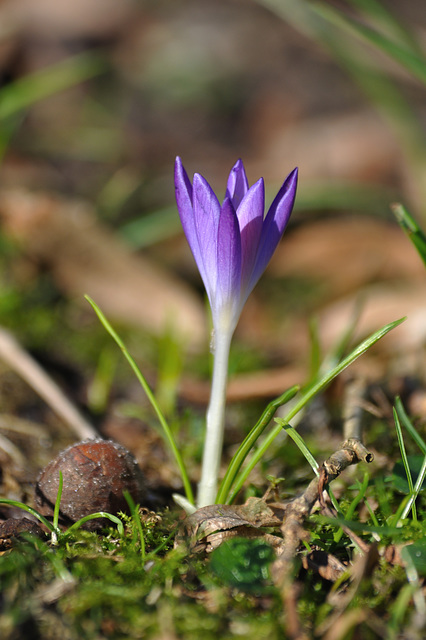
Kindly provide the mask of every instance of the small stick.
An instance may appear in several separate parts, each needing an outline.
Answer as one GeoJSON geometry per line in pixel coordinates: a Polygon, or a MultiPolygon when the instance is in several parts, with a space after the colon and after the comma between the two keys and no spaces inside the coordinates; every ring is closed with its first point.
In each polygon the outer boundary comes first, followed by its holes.
{"type": "Polygon", "coordinates": [[[58,386],[32,357],[24,350],[11,333],[0,327],[0,358],[31,387],[38,393],[58,416],[75,432],[79,439],[90,439],[99,437],[98,433],[92,425],[87,422],[58,386]]]}
{"type": "Polygon", "coordinates": [[[366,385],[365,379],[360,377],[348,381],[345,387],[343,413],[343,432],[345,440],[351,438],[356,438],[361,439],[362,430],[361,421],[366,385]]]}
{"type": "MultiPolygon", "coordinates": [[[[275,583],[281,591],[283,602],[287,602],[293,593],[293,563],[300,543],[306,535],[302,525],[311,512],[315,504],[319,501],[328,516],[334,514],[324,505],[323,492],[328,484],[339,476],[347,467],[360,461],[371,462],[374,457],[364,446],[358,437],[350,437],[342,445],[340,449],[332,454],[322,465],[319,477],[315,477],[301,495],[286,506],[284,519],[281,529],[283,540],[282,551],[273,564],[271,573],[275,583]]],[[[295,627],[293,618],[288,629],[289,637],[295,640],[304,640],[305,636],[300,625],[295,627]]],[[[356,538],[356,543],[364,552],[368,550],[368,546],[344,526],[344,531],[352,538],[356,538]]],[[[355,432],[359,433],[356,420],[353,424],[355,432]]]]}

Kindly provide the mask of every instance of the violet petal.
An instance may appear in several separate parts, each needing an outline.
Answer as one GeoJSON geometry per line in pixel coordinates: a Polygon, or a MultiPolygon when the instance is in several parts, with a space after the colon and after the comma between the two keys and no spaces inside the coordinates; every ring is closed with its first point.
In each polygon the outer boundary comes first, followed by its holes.
{"type": "Polygon", "coordinates": [[[282,185],[269,210],[263,224],[257,257],[250,283],[249,291],[251,291],[259,279],[269,262],[283,234],[290,217],[293,207],[296,194],[298,172],[297,168],[291,172],[282,185]]]}
{"type": "Polygon", "coordinates": [[[249,187],[245,169],[242,161],[240,158],[231,170],[228,178],[226,196],[230,198],[235,209],[237,210],[249,187]]]}
{"type": "Polygon", "coordinates": [[[195,173],[193,183],[193,206],[195,225],[201,260],[201,264],[197,263],[211,303],[214,297],[217,277],[217,238],[220,210],[220,205],[213,191],[210,186],[204,178],[198,174],[195,173]]]}
{"type": "Polygon", "coordinates": [[[236,213],[230,198],[225,198],[220,214],[217,242],[217,278],[216,297],[215,301],[218,308],[225,307],[239,309],[239,304],[241,284],[241,241],[239,225],[236,213]]]}

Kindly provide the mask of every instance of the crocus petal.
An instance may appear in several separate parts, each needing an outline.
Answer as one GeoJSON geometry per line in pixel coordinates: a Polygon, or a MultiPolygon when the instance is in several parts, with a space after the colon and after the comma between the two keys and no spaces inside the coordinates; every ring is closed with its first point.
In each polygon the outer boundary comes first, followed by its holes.
{"type": "Polygon", "coordinates": [[[191,183],[179,157],[177,157],[175,163],[175,171],[174,175],[175,183],[175,190],[177,206],[184,232],[198,267],[202,269],[202,257],[201,257],[195,223],[192,200],[193,198],[193,189],[191,183]]]}
{"type": "Polygon", "coordinates": [[[195,174],[192,186],[179,157],[175,165],[175,182],[177,203],[183,227],[206,289],[212,310],[214,328],[228,333],[234,330],[244,303],[266,267],[280,240],[287,224],[293,207],[297,184],[297,169],[290,173],[282,186],[264,219],[264,184],[262,178],[249,189],[244,166],[241,160],[237,161],[229,175],[225,199],[222,207],[207,181],[200,174],[195,174]]]}
{"type": "Polygon", "coordinates": [[[221,209],[217,237],[217,278],[216,297],[215,301],[218,312],[223,314],[228,317],[222,318],[225,322],[228,320],[235,325],[238,319],[241,282],[241,241],[239,225],[236,213],[231,200],[226,197],[221,209]]]}
{"type": "Polygon", "coordinates": [[[241,283],[244,289],[250,280],[255,263],[261,236],[265,203],[265,195],[263,178],[261,178],[248,190],[237,210],[237,215],[240,229],[242,253],[241,283]]]}
{"type": "Polygon", "coordinates": [[[230,198],[236,211],[248,190],[248,181],[243,163],[241,159],[239,159],[231,170],[228,178],[226,196],[230,198]]]}
{"type": "Polygon", "coordinates": [[[216,196],[207,181],[200,174],[195,174],[193,182],[193,208],[196,232],[200,255],[200,262],[197,261],[201,276],[205,285],[211,304],[213,304],[216,286],[217,274],[217,238],[220,210],[220,205],[216,196]]]}
{"type": "Polygon", "coordinates": [[[298,171],[296,167],[289,175],[284,182],[272,204],[263,223],[262,231],[256,261],[251,278],[249,288],[249,292],[253,289],[266,267],[272,256],[283,234],[291,214],[296,194],[298,171]]]}

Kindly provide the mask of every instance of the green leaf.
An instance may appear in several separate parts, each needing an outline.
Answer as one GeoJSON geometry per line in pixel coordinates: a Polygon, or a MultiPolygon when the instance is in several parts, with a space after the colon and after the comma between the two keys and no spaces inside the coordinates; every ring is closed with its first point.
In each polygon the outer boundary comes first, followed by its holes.
{"type": "Polygon", "coordinates": [[[269,567],[275,556],[273,548],[262,539],[242,538],[237,537],[224,542],[212,552],[210,566],[214,574],[227,586],[234,587],[246,592],[258,592],[264,589],[265,583],[269,578],[269,567]]]}
{"type": "Polygon", "coordinates": [[[418,575],[426,576],[426,540],[421,540],[417,542],[410,545],[405,546],[401,551],[401,557],[407,564],[411,561],[417,571],[418,575]]]}

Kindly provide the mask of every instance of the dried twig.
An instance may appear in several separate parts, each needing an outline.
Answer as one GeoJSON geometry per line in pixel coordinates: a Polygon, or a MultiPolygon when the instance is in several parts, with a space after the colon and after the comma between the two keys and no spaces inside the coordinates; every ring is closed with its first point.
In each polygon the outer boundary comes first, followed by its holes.
{"type": "Polygon", "coordinates": [[[63,419],[79,438],[86,439],[100,437],[93,426],[87,422],[58,386],[32,357],[21,346],[11,333],[0,327],[0,358],[38,393],[58,416],[63,419]]]}
{"type": "MultiPolygon", "coordinates": [[[[285,511],[285,516],[281,529],[283,540],[281,554],[274,563],[272,570],[272,574],[274,581],[281,590],[283,602],[291,601],[294,588],[292,579],[293,571],[293,564],[300,542],[307,536],[302,524],[318,502],[327,515],[333,516],[331,509],[325,505],[324,492],[330,482],[337,478],[348,467],[362,461],[369,463],[373,460],[373,456],[362,443],[360,438],[361,430],[361,414],[359,410],[353,411],[355,399],[359,399],[363,385],[358,384],[353,394],[346,395],[349,401],[345,414],[345,433],[346,439],[339,450],[333,453],[321,466],[319,477],[314,478],[303,493],[297,498],[288,504],[285,511]]],[[[287,629],[289,636],[295,640],[301,640],[305,637],[300,625],[295,624],[295,617],[292,616],[291,628],[287,629]]],[[[368,546],[350,531],[343,526],[345,532],[352,538],[356,537],[356,542],[363,551],[368,551],[368,546]]]]}

